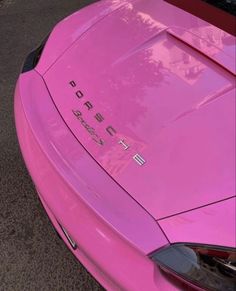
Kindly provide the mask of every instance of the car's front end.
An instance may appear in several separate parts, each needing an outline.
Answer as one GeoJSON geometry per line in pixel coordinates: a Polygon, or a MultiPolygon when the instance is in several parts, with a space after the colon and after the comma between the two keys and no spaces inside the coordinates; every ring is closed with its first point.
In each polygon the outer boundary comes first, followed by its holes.
{"type": "Polygon", "coordinates": [[[16,87],[15,96],[15,116],[18,138],[23,156],[40,198],[54,226],[73,253],[105,288],[112,290],[184,290],[197,289],[233,291],[236,283],[235,218],[235,75],[232,52],[235,48],[235,38],[226,32],[162,1],[101,1],[78,12],[58,24],[46,40],[27,58],[16,87]]]}

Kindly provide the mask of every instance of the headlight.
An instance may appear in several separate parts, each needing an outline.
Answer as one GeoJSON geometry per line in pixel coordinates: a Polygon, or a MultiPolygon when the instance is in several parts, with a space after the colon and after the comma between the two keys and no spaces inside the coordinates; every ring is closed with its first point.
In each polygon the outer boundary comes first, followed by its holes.
{"type": "Polygon", "coordinates": [[[43,51],[45,45],[49,37],[49,35],[48,35],[35,50],[32,51],[27,57],[25,61],[22,69],[22,73],[27,72],[35,68],[38,62],[43,51]]]}
{"type": "Polygon", "coordinates": [[[162,269],[167,270],[174,275],[197,286],[207,290],[236,291],[236,248],[222,248],[214,246],[190,244],[173,244],[154,253],[150,256],[152,260],[162,268],[162,269]]]}

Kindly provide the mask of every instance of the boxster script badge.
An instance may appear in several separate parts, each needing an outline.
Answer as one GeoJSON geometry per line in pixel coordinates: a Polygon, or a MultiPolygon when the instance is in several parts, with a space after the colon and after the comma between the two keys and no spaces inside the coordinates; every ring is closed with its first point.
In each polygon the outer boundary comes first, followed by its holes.
{"type": "MultiPolygon", "coordinates": [[[[99,136],[95,129],[90,125],[87,122],[83,116],[81,111],[76,109],[75,111],[73,108],[72,112],[74,115],[79,121],[84,128],[85,128],[92,138],[94,142],[101,146],[104,146],[105,142],[105,140],[99,136]]],[[[80,99],[84,98],[84,95],[82,91],[78,89],[77,83],[73,80],[69,82],[70,86],[75,89],[74,93],[76,98],[80,99]]],[[[133,156],[133,160],[140,166],[143,166],[146,162],[144,158],[138,153],[137,153],[133,156]]],[[[115,137],[117,132],[115,128],[110,125],[106,127],[106,133],[110,136],[115,137]]],[[[118,143],[125,151],[130,149],[130,145],[126,143],[125,139],[120,139],[119,138],[118,143]]],[[[86,107],[88,111],[94,112],[94,108],[93,104],[89,101],[88,100],[83,102],[83,106],[85,106],[86,107]]],[[[104,122],[105,118],[101,113],[95,113],[94,116],[97,122],[101,123],[104,122]]]]}

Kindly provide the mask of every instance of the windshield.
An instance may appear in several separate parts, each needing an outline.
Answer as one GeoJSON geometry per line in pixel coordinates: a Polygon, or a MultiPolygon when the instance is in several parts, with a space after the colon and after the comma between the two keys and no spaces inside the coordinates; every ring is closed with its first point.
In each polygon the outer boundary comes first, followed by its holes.
{"type": "Polygon", "coordinates": [[[204,1],[221,9],[224,10],[229,13],[235,16],[236,16],[236,0],[204,0],[204,1]]]}
{"type": "Polygon", "coordinates": [[[236,34],[236,0],[191,0],[165,0],[165,1],[178,7],[214,25],[231,34],[235,36],[236,34]]]}

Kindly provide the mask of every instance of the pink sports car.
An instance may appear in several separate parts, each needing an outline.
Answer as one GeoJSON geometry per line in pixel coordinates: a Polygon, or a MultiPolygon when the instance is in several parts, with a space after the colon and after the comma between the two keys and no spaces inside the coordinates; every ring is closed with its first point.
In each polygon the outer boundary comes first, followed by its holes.
{"type": "Polygon", "coordinates": [[[15,94],[15,117],[19,141],[23,156],[40,198],[55,228],[74,254],[107,290],[215,290],[232,291],[236,289],[236,221],[235,170],[235,78],[236,74],[234,16],[201,1],[194,1],[194,8],[187,4],[191,1],[157,0],[104,0],[91,5],[77,12],[60,22],[41,45],[27,57],[17,84],[15,94]]]}

